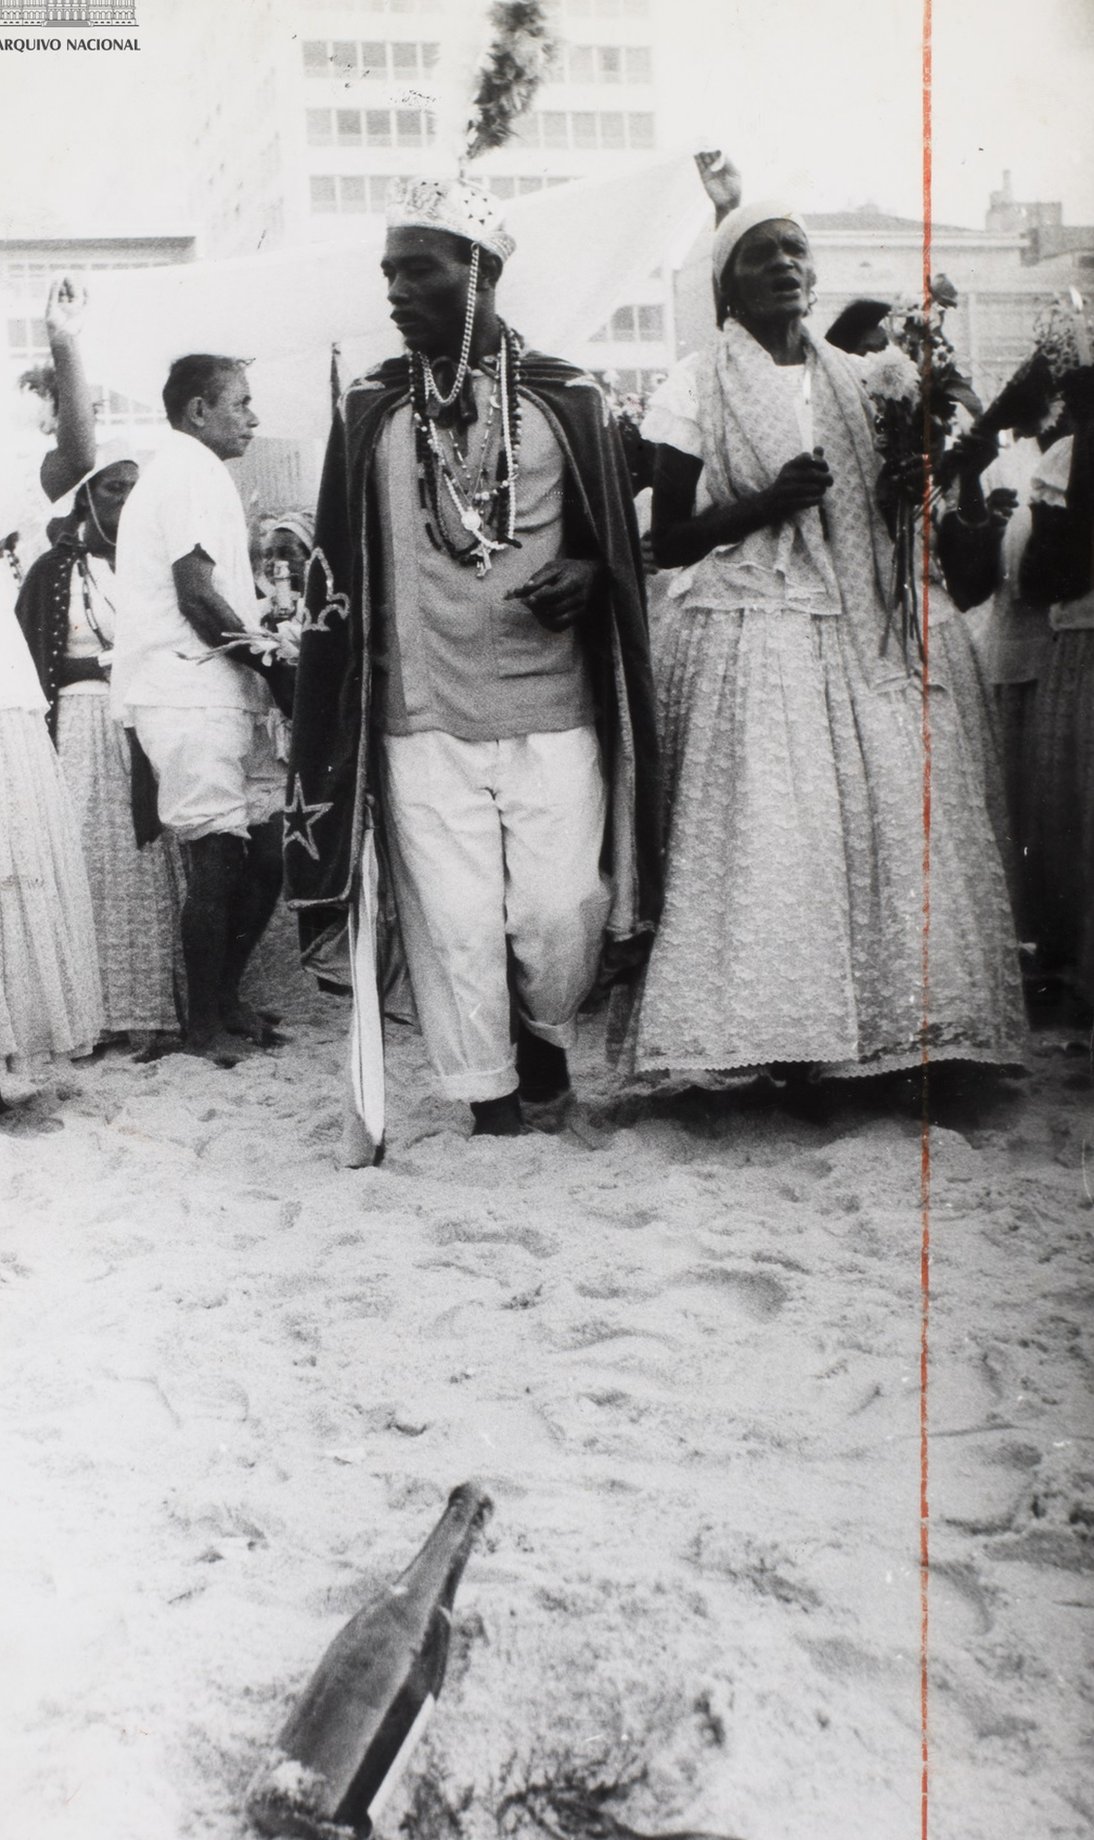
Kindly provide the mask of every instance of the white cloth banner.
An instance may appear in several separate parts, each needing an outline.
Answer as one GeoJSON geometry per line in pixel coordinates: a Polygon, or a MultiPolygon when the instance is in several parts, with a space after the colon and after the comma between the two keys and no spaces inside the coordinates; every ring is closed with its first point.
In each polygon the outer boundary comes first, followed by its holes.
{"type": "MultiPolygon", "coordinates": [[[[340,343],[342,383],[401,348],[390,319],[379,264],[385,230],[383,216],[362,216],[355,240],[300,246],[221,260],[95,274],[83,342],[88,373],[95,382],[146,404],[157,405],[170,361],[187,352],[209,350],[250,359],[253,401],[265,436],[299,439],[324,438],[330,419],[329,372],[331,343],[340,343]]],[[[563,357],[584,344],[660,263],[677,264],[710,213],[690,159],[675,157],[605,177],[579,180],[511,201],[506,216],[518,246],[498,289],[501,312],[533,345],[563,357]]]]}

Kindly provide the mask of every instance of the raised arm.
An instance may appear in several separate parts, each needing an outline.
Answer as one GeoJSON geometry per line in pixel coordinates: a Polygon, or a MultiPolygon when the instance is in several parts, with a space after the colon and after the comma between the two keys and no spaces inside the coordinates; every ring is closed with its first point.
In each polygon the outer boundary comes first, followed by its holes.
{"type": "Polygon", "coordinates": [[[67,277],[52,284],[46,306],[46,324],[55,376],[58,407],[56,446],[44,456],[40,470],[40,483],[52,503],[63,497],[91,468],[95,459],[96,435],[93,405],[77,339],[87,299],[83,289],[67,277]]]}
{"type": "Polygon", "coordinates": [[[728,213],[740,204],[742,196],[742,180],[738,170],[720,150],[698,152],[694,157],[700,180],[714,206],[716,228],[728,213]]]}

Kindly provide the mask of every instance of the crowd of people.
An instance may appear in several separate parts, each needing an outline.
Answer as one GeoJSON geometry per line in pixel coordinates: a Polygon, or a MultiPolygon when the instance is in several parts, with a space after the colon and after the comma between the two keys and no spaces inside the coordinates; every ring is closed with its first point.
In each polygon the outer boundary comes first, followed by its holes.
{"type": "Polygon", "coordinates": [[[893,642],[893,536],[869,365],[889,362],[890,304],[854,301],[824,336],[811,322],[816,273],[806,225],[789,198],[743,202],[733,167],[705,156],[699,170],[714,207],[712,339],[673,370],[622,434],[596,381],[564,360],[527,348],[498,311],[510,239],[497,200],[470,180],[413,180],[394,191],[382,270],[403,351],[351,385],[335,417],[317,506],[249,525],[229,470],[257,428],[244,361],[210,353],[179,357],[162,391],[170,431],[152,461],[96,440],[70,283],[54,288],[47,317],[52,350],[52,442],[41,469],[42,517],[11,527],[0,561],[0,1104],[27,1099],[51,1062],[123,1038],[144,1058],[179,1049],[223,1062],[278,1041],[277,1017],[243,1002],[240,980],[283,890],[299,919],[304,964],[354,999],[343,1161],[368,1164],[382,1151],[383,1124],[361,1099],[393,989],[407,990],[441,1094],[470,1105],[474,1133],[508,1137],[565,1109],[579,1012],[607,997],[610,1042],[623,1076],[756,1077],[800,1095],[824,1077],[879,1075],[946,1061],[1016,1067],[1027,1055],[1027,1000],[1062,993],[1081,1012],[1094,997],[1094,411],[1078,378],[1005,449],[975,426],[953,449],[949,494],[931,505],[922,633],[893,642]],[[646,537],[634,509],[653,481],[646,537]]]}

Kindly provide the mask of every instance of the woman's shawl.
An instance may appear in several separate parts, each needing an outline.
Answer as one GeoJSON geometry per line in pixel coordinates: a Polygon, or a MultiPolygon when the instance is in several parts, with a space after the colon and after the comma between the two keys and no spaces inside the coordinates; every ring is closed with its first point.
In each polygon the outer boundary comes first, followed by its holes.
{"type": "Polygon", "coordinates": [[[60,665],[66,651],[69,623],[69,602],[72,573],[77,561],[78,545],[74,536],[65,535],[32,565],[20,589],[16,611],[45,696],[49,706],[47,719],[51,738],[56,739],[60,665]]]}
{"type": "MultiPolygon", "coordinates": [[[[372,769],[370,640],[381,553],[374,494],[365,491],[380,434],[395,410],[409,399],[409,362],[404,358],[385,363],[349,388],[332,427],[317,507],[316,548],[310,563],[294,710],[286,812],[285,861],[287,900],[298,913],[305,956],[318,968],[345,927],[365,831],[377,814],[376,777],[372,769]]],[[[659,775],[654,703],[639,542],[625,461],[615,425],[594,380],[564,362],[529,351],[522,356],[522,390],[548,418],[566,462],[569,509],[579,554],[594,556],[603,564],[603,586],[584,629],[592,668],[609,801],[604,863],[613,884],[604,965],[627,965],[648,942],[659,913],[661,893],[659,775]]]]}
{"type": "MultiPolygon", "coordinates": [[[[841,351],[818,342],[803,327],[817,445],[823,445],[834,481],[820,508],[809,508],[777,525],[763,527],[737,545],[716,550],[693,569],[687,602],[726,611],[750,609],[795,609],[815,615],[849,615],[873,678],[892,676],[893,660],[880,660],[892,546],[876,504],[876,485],[880,464],[874,442],[874,416],[854,361],[841,351]]],[[[787,380],[763,346],[737,322],[730,319],[700,365],[698,383],[705,483],[713,501],[729,503],[770,486],[784,464],[802,451],[802,437],[787,380]]]]}

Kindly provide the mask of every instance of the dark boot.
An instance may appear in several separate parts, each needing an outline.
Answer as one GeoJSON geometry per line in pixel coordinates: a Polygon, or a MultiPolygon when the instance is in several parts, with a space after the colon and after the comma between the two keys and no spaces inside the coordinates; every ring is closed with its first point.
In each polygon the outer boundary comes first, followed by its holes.
{"type": "Polygon", "coordinates": [[[518,1023],[516,1049],[516,1066],[520,1098],[531,1104],[548,1104],[565,1096],[570,1090],[570,1080],[566,1053],[563,1049],[538,1037],[522,1021],[518,1023]]]}
{"type": "Polygon", "coordinates": [[[519,1094],[515,1091],[498,1098],[470,1103],[474,1117],[473,1136],[513,1137],[521,1134],[524,1129],[519,1094]]]}

